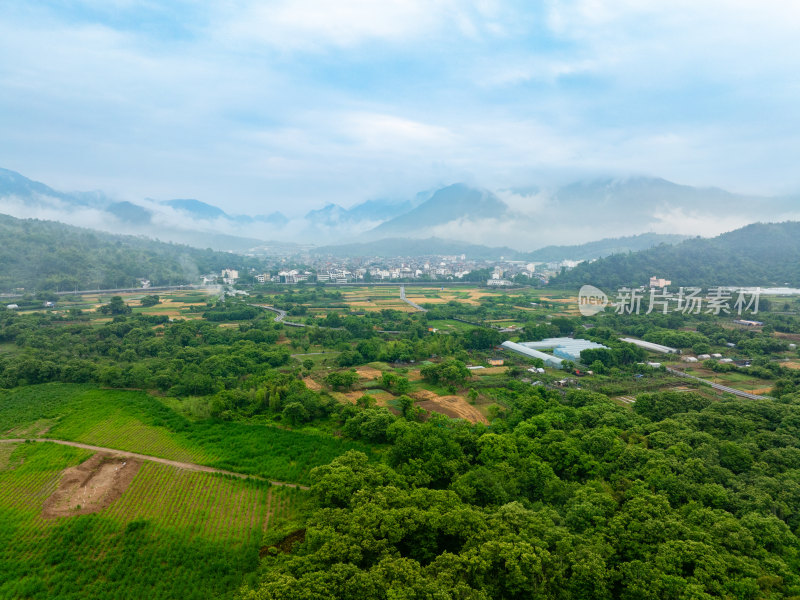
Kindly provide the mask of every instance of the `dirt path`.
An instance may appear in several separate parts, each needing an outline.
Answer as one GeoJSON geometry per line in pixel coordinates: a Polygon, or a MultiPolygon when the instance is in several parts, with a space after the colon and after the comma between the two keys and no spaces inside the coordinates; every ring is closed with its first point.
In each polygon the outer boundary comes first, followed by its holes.
{"type": "MultiPolygon", "coordinates": [[[[163,464],[186,470],[229,475],[242,479],[250,478],[265,481],[265,478],[253,475],[243,474],[186,462],[175,461],[158,457],[92,445],[76,442],[46,438],[33,438],[27,439],[16,438],[12,439],[0,439],[0,443],[23,443],[27,441],[42,442],[47,442],[84,449],[96,452],[100,452],[115,456],[133,459],[144,460],[163,464]]],[[[269,481],[270,485],[289,487],[307,490],[309,487],[298,484],[276,481],[269,481]]]]}

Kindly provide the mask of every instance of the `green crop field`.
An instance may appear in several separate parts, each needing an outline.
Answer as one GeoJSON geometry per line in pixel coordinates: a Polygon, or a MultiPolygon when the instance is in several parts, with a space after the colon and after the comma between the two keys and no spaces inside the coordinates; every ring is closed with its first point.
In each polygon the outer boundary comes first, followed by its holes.
{"type": "Polygon", "coordinates": [[[186,471],[146,461],[121,497],[95,514],[51,518],[43,515],[43,504],[56,489],[64,469],[82,462],[92,453],[68,447],[37,443],[16,445],[0,453],[0,599],[99,598],[193,598],[224,597],[236,591],[256,569],[262,538],[273,522],[290,517],[306,496],[302,490],[271,487],[264,483],[186,471]]]}
{"type": "Polygon", "coordinates": [[[288,482],[307,483],[310,469],[327,463],[350,449],[370,450],[364,444],[348,441],[323,433],[303,433],[255,423],[196,421],[189,420],[164,404],[158,398],[142,392],[100,389],[86,385],[45,384],[0,392],[0,437],[46,437],[79,442],[187,462],[193,462],[219,468],[288,482]]]}

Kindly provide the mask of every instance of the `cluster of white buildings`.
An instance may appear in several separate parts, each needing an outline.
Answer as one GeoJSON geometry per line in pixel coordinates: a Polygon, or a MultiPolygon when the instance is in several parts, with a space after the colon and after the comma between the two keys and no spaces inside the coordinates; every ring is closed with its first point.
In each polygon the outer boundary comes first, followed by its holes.
{"type": "Polygon", "coordinates": [[[356,269],[355,271],[351,271],[345,268],[334,268],[326,270],[321,270],[317,272],[317,281],[325,283],[334,283],[339,284],[348,283],[356,280],[360,280],[364,278],[365,269],[356,269]]]}

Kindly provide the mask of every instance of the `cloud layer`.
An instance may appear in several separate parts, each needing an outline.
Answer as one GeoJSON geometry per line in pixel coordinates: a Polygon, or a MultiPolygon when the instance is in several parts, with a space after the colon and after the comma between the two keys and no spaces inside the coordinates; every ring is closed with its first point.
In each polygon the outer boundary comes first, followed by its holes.
{"type": "Polygon", "coordinates": [[[751,193],[783,193],[800,189],[794,158],[800,148],[798,53],[794,52],[800,12],[796,2],[773,0],[757,4],[730,0],[647,2],[643,0],[504,1],[496,0],[284,0],[213,3],[76,0],[70,3],[17,3],[5,9],[0,28],[0,164],[63,189],[104,189],[123,199],[195,197],[233,212],[301,214],[331,201],[348,206],[372,197],[402,197],[445,183],[465,181],[498,189],[588,173],[646,173],[693,185],[717,185],[751,193]]]}

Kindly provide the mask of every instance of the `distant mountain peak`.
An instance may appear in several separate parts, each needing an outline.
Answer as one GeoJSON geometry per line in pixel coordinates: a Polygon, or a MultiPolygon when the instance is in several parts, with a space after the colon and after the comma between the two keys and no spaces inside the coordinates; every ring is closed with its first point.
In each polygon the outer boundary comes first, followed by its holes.
{"type": "Polygon", "coordinates": [[[195,199],[173,199],[162,201],[161,203],[181,211],[189,213],[196,217],[204,219],[227,218],[227,213],[218,207],[195,199]]]}
{"type": "Polygon", "coordinates": [[[379,225],[369,233],[374,236],[396,236],[411,235],[415,237],[425,235],[430,228],[461,220],[497,219],[507,216],[510,212],[508,205],[491,192],[480,188],[475,188],[463,183],[454,183],[436,191],[428,199],[409,211],[379,225]]]}

